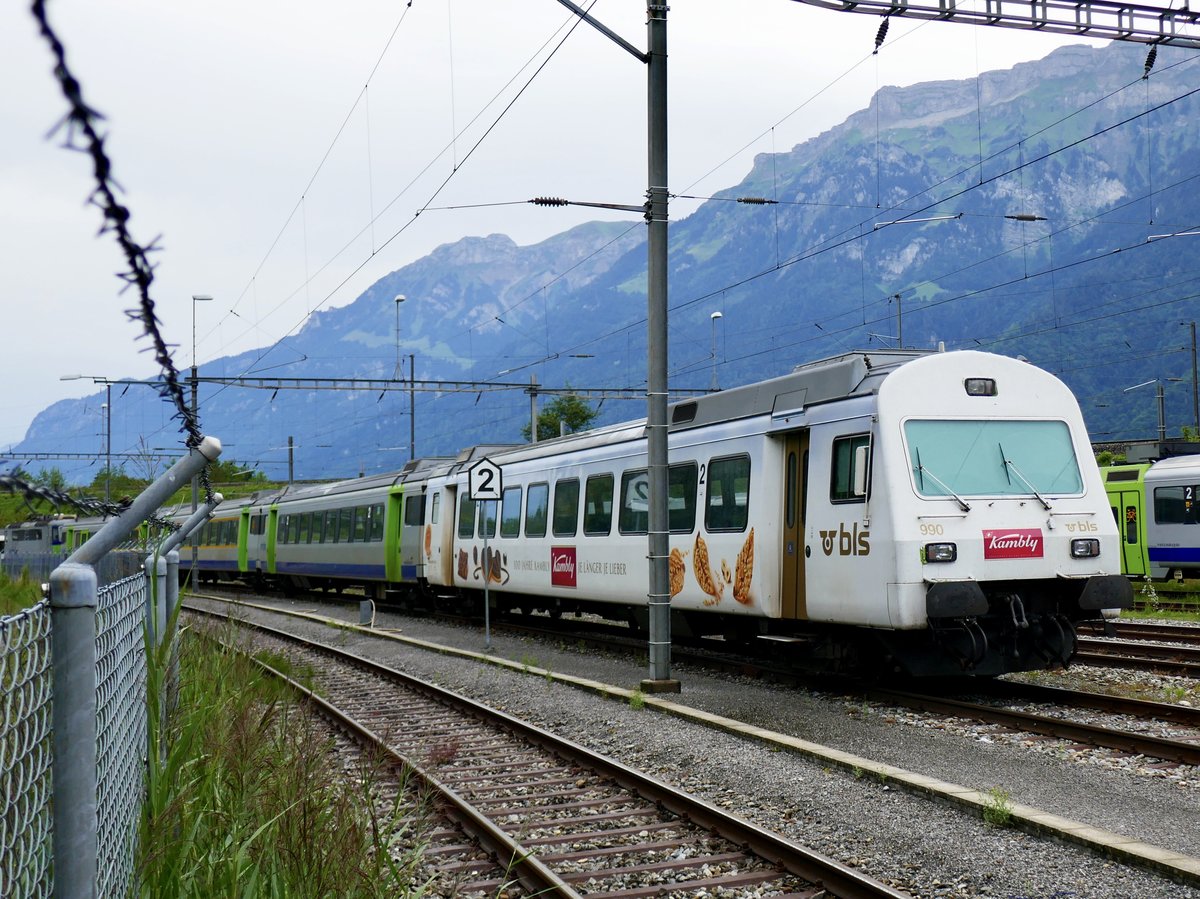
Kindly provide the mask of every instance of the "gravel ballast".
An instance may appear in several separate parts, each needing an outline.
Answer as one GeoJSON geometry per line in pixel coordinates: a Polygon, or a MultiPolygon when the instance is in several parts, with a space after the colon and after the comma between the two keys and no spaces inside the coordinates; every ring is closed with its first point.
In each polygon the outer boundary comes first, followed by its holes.
{"type": "MultiPolygon", "coordinates": [[[[295,620],[286,628],[342,646],[514,714],[664,780],[918,896],[990,896],[1020,899],[1200,896],[1200,891],[1053,839],[986,824],[957,808],[908,793],[886,779],[833,765],[565,685],[548,677],[513,671],[295,620]]],[[[1035,751],[1015,740],[996,740],[980,729],[938,726],[936,718],[906,717],[843,698],[673,664],[672,675],[682,681],[682,692],[669,700],[960,785],[1011,797],[1012,801],[1192,856],[1200,855],[1200,790],[1194,776],[1161,777],[1162,769],[1112,763],[1101,754],[1045,744],[1035,751]]],[[[630,659],[494,632],[491,653],[530,668],[543,668],[626,688],[636,687],[647,671],[630,659]]],[[[478,652],[485,648],[482,631],[380,611],[374,625],[410,637],[478,652]]],[[[269,600],[264,603],[357,622],[358,607],[269,600]]]]}

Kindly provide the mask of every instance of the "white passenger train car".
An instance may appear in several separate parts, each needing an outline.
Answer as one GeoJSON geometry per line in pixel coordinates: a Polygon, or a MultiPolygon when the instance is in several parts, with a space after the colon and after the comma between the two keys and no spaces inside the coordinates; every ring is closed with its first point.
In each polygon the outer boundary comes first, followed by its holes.
{"type": "Polygon", "coordinates": [[[1200,577],[1200,455],[1192,455],[1161,459],[1148,468],[1144,475],[1145,495],[1153,513],[1146,518],[1146,549],[1151,577],[1163,579],[1178,571],[1185,577],[1200,577]]]}
{"type": "MultiPolygon", "coordinates": [[[[1077,402],[1059,379],[1024,362],[981,352],[926,353],[895,351],[850,354],[800,367],[787,376],[672,405],[669,435],[671,600],[675,628],[745,639],[764,637],[825,665],[874,659],[912,674],[994,673],[1066,664],[1074,650],[1074,623],[1132,603],[1132,589],[1121,575],[1118,537],[1077,402]]],[[[584,609],[643,620],[648,580],[645,424],[637,422],[520,448],[465,451],[455,463],[406,486],[425,494],[424,577],[436,591],[488,589],[497,605],[559,612],[584,609]],[[502,468],[503,500],[478,504],[467,499],[467,471],[484,455],[502,468]]]]}

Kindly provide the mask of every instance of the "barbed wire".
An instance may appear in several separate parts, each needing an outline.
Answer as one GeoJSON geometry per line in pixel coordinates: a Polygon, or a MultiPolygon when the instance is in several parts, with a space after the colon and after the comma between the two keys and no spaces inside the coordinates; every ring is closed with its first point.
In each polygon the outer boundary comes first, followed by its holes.
{"type": "MultiPolygon", "coordinates": [[[[175,409],[172,419],[180,422],[180,432],[186,435],[184,442],[189,451],[198,447],[203,439],[197,414],[189,406],[169,348],[161,333],[150,289],[154,279],[154,265],[149,257],[159,250],[157,237],[144,247],[134,240],[129,229],[131,211],[116,198],[121,189],[113,176],[113,165],[105,150],[105,136],[99,129],[104,116],[85,102],[81,83],[66,64],[66,49],[47,19],[45,0],[34,0],[31,9],[42,37],[46,40],[54,57],[54,73],[70,109],[47,135],[64,134],[64,149],[87,154],[91,160],[96,187],[87,202],[101,211],[103,221],[99,234],[113,234],[128,264],[128,270],[117,274],[125,284],[121,291],[134,287],[138,295],[138,307],[125,310],[126,317],[142,325],[140,338],[147,338],[162,373],[159,395],[172,403],[175,409]]],[[[66,502],[82,509],[78,501],[60,492],[20,482],[9,476],[0,477],[0,489],[56,503],[66,502]]],[[[199,475],[206,502],[212,502],[213,494],[207,464],[199,475]]],[[[90,501],[101,514],[114,504],[90,501]]]]}
{"type": "MultiPolygon", "coordinates": [[[[132,503],[132,498],[124,498],[116,502],[102,501],[85,496],[76,496],[50,487],[29,483],[19,478],[8,475],[0,475],[0,492],[22,496],[30,510],[35,516],[39,514],[34,505],[35,501],[49,503],[54,509],[56,513],[65,507],[97,517],[116,517],[125,511],[132,503]]],[[[145,520],[151,524],[173,531],[178,530],[179,525],[171,521],[151,515],[145,520]]]]}

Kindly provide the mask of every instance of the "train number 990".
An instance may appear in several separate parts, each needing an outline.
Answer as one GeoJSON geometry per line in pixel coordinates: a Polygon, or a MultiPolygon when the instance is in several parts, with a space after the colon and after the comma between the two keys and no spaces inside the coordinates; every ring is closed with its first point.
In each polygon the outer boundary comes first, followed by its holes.
{"type": "Polygon", "coordinates": [[[942,536],[944,533],[944,528],[942,524],[936,523],[923,523],[919,525],[920,534],[924,536],[942,536]]]}

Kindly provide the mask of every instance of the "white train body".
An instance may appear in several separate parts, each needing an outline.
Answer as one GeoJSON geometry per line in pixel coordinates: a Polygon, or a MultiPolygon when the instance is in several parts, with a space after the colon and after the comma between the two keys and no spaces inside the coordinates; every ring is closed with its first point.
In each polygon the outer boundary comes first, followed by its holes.
{"type": "MultiPolygon", "coordinates": [[[[995,673],[1066,664],[1074,650],[1074,623],[1132,603],[1132,589],[1120,573],[1119,538],[1077,404],[1061,381],[1027,363],[978,351],[935,354],[897,351],[851,354],[803,366],[780,378],[672,405],[668,438],[671,601],[674,632],[715,633],[742,640],[766,638],[794,656],[824,666],[869,662],[914,674],[995,673]]],[[[453,460],[421,460],[394,476],[279,494],[242,513],[243,521],[267,518],[240,561],[241,571],[304,584],[362,583],[377,594],[404,590],[437,599],[487,595],[499,610],[591,611],[644,624],[649,579],[645,423],[633,422],[533,445],[471,448],[453,460]],[[348,505],[369,510],[371,524],[348,540],[316,539],[316,519],[348,505]],[[469,500],[470,469],[485,458],[500,469],[504,497],[489,504],[469,500]]]]}
{"type": "Polygon", "coordinates": [[[1161,579],[1169,577],[1174,570],[1188,577],[1200,576],[1200,471],[1200,456],[1192,455],[1163,459],[1154,463],[1144,474],[1145,495],[1152,514],[1146,516],[1146,545],[1150,576],[1161,579]]]}
{"type": "MultiPolygon", "coordinates": [[[[683,486],[672,495],[672,609],[688,630],[811,638],[819,624],[875,629],[878,643],[913,673],[964,670],[986,673],[1065,662],[1075,648],[1072,623],[1133,601],[1120,572],[1118,538],[1077,403],[1060,380],[1023,362],[980,352],[855,354],[802,367],[789,376],[674,405],[668,448],[672,471],[695,470],[694,518],[683,486]],[[721,613],[721,623],[703,621],[700,613],[721,613]],[[735,624],[743,618],[763,620],[759,625],[735,624]]],[[[627,495],[646,465],[644,426],[637,422],[543,444],[490,452],[486,457],[501,468],[505,493],[496,527],[485,544],[474,504],[465,502],[468,471],[483,453],[465,452],[458,464],[426,485],[454,515],[429,523],[439,552],[450,552],[427,570],[433,583],[462,590],[488,588],[501,596],[522,596],[526,606],[569,609],[606,602],[644,608],[648,569],[645,527],[622,525],[637,513],[627,495]],[[525,521],[531,488],[550,506],[551,524],[530,534],[525,521]],[[579,498],[572,517],[555,530],[553,509],[560,488],[579,498]]]]}

